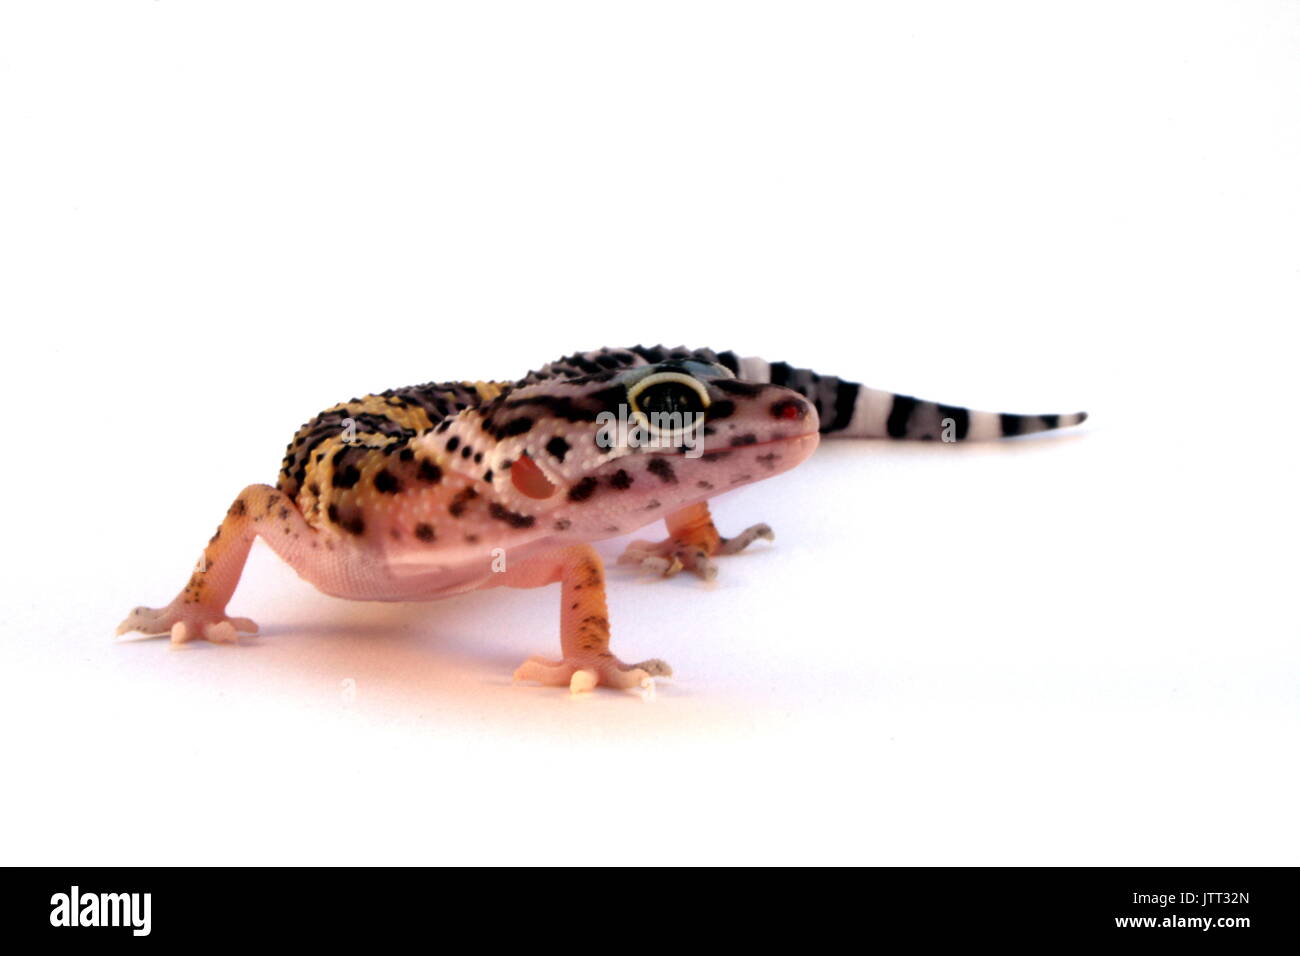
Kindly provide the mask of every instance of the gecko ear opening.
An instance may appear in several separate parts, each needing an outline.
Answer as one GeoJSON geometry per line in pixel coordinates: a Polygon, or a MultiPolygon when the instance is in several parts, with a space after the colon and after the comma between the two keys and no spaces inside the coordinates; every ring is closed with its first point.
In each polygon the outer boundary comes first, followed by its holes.
{"type": "Polygon", "coordinates": [[[556,486],[548,480],[538,465],[525,453],[514,462],[510,470],[511,480],[515,489],[527,497],[540,500],[551,497],[557,490],[556,486]]]}

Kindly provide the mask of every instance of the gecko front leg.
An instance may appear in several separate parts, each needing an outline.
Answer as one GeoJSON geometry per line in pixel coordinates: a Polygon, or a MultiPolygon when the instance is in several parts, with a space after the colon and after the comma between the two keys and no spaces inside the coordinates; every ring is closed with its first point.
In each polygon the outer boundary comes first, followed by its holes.
{"type": "Polygon", "coordinates": [[[621,662],[609,649],[610,631],[601,558],[591,545],[576,545],[527,560],[505,574],[501,585],[522,588],[540,587],[557,582],[561,583],[561,637],[562,659],[558,661],[540,657],[532,657],[515,671],[514,679],[552,685],[568,685],[573,693],[590,690],[600,683],[617,688],[647,687],[656,676],[671,676],[671,669],[663,660],[653,659],[632,665],[621,662]]]}
{"type": "Polygon", "coordinates": [[[168,605],[162,608],[136,607],[117,628],[118,636],[134,630],[149,635],[169,634],[173,645],[200,638],[219,643],[237,642],[240,632],[257,633],[258,626],[248,618],[227,616],[225,608],[238,583],[253,541],[261,533],[282,557],[299,551],[305,541],[313,539],[316,532],[308,526],[295,506],[283,493],[267,485],[253,485],[246,488],[231,505],[224,520],[210,540],[185,587],[168,605]]]}
{"type": "Polygon", "coordinates": [[[665,518],[670,537],[660,542],[636,541],[629,545],[619,559],[619,564],[637,564],[670,577],[685,567],[707,581],[717,576],[717,565],[711,560],[713,556],[737,553],[759,538],[770,541],[775,537],[768,524],[754,524],[732,538],[724,538],[716,529],[706,502],[700,502],[670,514],[665,518]]]}

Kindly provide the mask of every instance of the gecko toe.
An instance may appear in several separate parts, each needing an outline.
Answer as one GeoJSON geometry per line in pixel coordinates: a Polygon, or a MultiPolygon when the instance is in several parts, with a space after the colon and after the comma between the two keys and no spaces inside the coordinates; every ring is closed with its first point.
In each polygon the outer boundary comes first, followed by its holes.
{"type": "Polygon", "coordinates": [[[233,623],[229,619],[209,624],[204,627],[203,634],[208,641],[215,643],[239,643],[239,635],[233,623]]]}
{"type": "Polygon", "coordinates": [[[136,607],[116,629],[118,636],[134,631],[150,636],[169,636],[172,645],[180,645],[203,638],[216,643],[238,643],[240,632],[254,634],[259,630],[257,624],[250,619],[241,617],[227,617],[223,612],[184,602],[175,602],[164,608],[136,607]]]}
{"type": "Polygon", "coordinates": [[[751,526],[735,536],[722,541],[718,549],[718,554],[734,554],[747,548],[754,540],[761,539],[774,542],[774,533],[769,525],[762,523],[751,526]]]}
{"type": "Polygon", "coordinates": [[[671,666],[666,662],[661,659],[649,659],[633,665],[634,669],[642,670],[652,677],[671,677],[673,672],[671,666]]]}

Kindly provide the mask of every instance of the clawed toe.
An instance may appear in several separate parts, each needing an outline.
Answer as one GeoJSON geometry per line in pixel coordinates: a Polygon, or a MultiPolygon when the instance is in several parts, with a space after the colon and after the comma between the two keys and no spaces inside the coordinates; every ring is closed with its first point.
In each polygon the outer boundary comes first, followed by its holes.
{"type": "MultiPolygon", "coordinates": [[[[683,570],[689,570],[705,581],[711,581],[717,578],[718,569],[707,548],[691,543],[680,543],[673,538],[657,544],[646,542],[635,542],[627,548],[619,558],[619,563],[639,565],[644,570],[666,577],[671,577],[683,570]]],[[[718,553],[732,553],[739,550],[761,534],[755,534],[731,550],[719,549],[718,553]]],[[[767,529],[769,538],[772,533],[767,529]]]]}
{"type": "Polygon", "coordinates": [[[673,672],[671,667],[664,661],[660,659],[650,659],[633,665],[633,669],[638,669],[653,677],[671,677],[673,672]]]}
{"type": "Polygon", "coordinates": [[[684,566],[675,554],[671,558],[656,555],[640,549],[629,547],[619,559],[619,564],[637,564],[643,569],[665,577],[672,576],[681,570],[684,566]]]}
{"type": "Polygon", "coordinates": [[[718,550],[719,554],[735,554],[749,546],[754,540],[761,539],[769,541],[774,541],[774,534],[770,526],[764,523],[759,523],[751,526],[732,538],[722,539],[718,550]]]}

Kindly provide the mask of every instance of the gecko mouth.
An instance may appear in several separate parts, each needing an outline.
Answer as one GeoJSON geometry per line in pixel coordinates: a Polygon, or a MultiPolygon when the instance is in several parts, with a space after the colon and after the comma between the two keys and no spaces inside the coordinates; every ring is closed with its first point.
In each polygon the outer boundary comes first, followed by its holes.
{"type": "Polygon", "coordinates": [[[820,439],[820,434],[816,429],[800,434],[777,437],[760,441],[754,436],[742,436],[738,438],[733,438],[729,444],[715,448],[705,447],[702,457],[707,460],[723,457],[731,453],[780,445],[811,441],[812,447],[809,451],[815,448],[820,439]]]}

